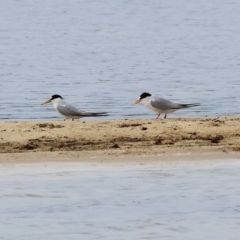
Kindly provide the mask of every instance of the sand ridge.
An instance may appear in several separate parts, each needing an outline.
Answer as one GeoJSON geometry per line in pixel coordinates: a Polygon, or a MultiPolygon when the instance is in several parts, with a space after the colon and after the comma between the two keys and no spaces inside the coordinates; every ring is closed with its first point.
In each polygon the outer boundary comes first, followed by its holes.
{"type": "Polygon", "coordinates": [[[87,122],[77,121],[73,122],[69,121],[29,122],[0,122],[0,153],[42,152],[63,151],[96,151],[103,150],[110,154],[113,154],[120,151],[125,154],[146,154],[154,152],[178,151],[180,149],[186,149],[196,151],[200,151],[204,147],[205,151],[240,151],[240,117],[225,117],[221,118],[188,118],[162,119],[156,120],[152,119],[140,120],[127,120],[91,121],[87,122]]]}

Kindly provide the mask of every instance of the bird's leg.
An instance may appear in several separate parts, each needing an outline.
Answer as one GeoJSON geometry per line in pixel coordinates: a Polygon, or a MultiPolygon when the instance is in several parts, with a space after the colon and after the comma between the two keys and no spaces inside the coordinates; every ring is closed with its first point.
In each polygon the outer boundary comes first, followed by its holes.
{"type": "Polygon", "coordinates": [[[74,118],[72,118],[72,121],[74,121],[74,118]]]}
{"type": "Polygon", "coordinates": [[[167,117],[167,112],[164,117],[165,120],[167,117]]]}
{"type": "Polygon", "coordinates": [[[159,118],[160,114],[160,112],[156,118],[157,120],[159,118]]]}

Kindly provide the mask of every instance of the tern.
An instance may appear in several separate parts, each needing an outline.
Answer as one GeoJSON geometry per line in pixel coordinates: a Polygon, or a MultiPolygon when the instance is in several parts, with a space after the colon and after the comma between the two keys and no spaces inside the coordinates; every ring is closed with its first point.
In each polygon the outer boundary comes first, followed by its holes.
{"type": "Polygon", "coordinates": [[[177,111],[177,110],[191,107],[200,106],[200,104],[199,103],[187,104],[174,103],[166,99],[159,97],[150,95],[152,94],[145,92],[143,93],[142,93],[138,99],[131,104],[134,105],[135,105],[139,103],[143,104],[143,105],[152,110],[155,112],[159,113],[158,114],[156,118],[157,119],[159,118],[160,114],[165,113],[164,119],[165,118],[167,118],[167,114],[170,113],[177,111]]]}
{"type": "Polygon", "coordinates": [[[108,116],[108,113],[106,112],[89,112],[80,110],[74,107],[68,103],[64,101],[62,97],[60,95],[56,94],[49,99],[42,103],[42,105],[52,102],[55,109],[57,111],[64,117],[64,121],[67,119],[72,119],[73,122],[75,118],[76,119],[77,119],[85,117],[95,117],[104,116],[108,116]]]}

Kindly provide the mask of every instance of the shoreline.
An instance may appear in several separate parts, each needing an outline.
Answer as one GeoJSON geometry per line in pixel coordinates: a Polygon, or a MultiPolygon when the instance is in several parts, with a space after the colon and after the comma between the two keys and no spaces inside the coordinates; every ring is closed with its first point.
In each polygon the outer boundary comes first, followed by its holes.
{"type": "Polygon", "coordinates": [[[203,147],[202,152],[192,149],[187,149],[172,153],[173,152],[157,153],[155,152],[151,154],[141,155],[137,155],[125,154],[121,151],[115,152],[115,156],[104,151],[89,151],[77,152],[73,151],[67,152],[35,152],[13,153],[4,153],[0,154],[0,164],[8,164],[51,163],[84,163],[117,164],[138,164],[142,165],[152,163],[162,163],[166,164],[179,163],[200,162],[209,161],[212,163],[217,161],[221,161],[240,160],[239,152],[207,151],[203,147]]]}
{"type": "Polygon", "coordinates": [[[38,158],[42,161],[48,161],[53,158],[54,161],[77,161],[84,161],[84,159],[93,159],[93,157],[105,159],[131,159],[146,156],[151,157],[164,156],[167,158],[181,155],[186,156],[192,156],[192,158],[202,157],[202,158],[214,156],[218,158],[231,155],[235,158],[239,155],[240,149],[240,117],[221,117],[216,118],[185,118],[163,119],[155,120],[151,119],[141,120],[107,120],[83,122],[79,121],[73,122],[54,121],[48,122],[0,122],[0,163],[6,163],[14,159],[18,162],[25,162],[19,159],[26,158],[26,161],[35,162],[34,158],[38,158]]]}

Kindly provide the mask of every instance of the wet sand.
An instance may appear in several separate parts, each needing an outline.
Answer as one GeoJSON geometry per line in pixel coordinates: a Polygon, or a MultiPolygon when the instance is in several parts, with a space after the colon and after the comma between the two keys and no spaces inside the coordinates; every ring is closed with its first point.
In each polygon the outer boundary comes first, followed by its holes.
{"type": "Polygon", "coordinates": [[[228,155],[237,156],[240,150],[240,117],[226,117],[222,118],[175,119],[143,120],[123,120],[101,121],[91,121],[87,122],[83,121],[71,122],[58,121],[48,122],[0,122],[0,162],[4,162],[11,160],[33,162],[41,161],[48,159],[55,161],[67,161],[70,159],[78,159],[78,161],[97,158],[102,160],[113,159],[113,157],[124,159],[124,155],[128,160],[137,156],[172,156],[181,155],[202,156],[202,158],[221,158],[228,155]]]}
{"type": "Polygon", "coordinates": [[[104,151],[96,151],[78,152],[74,151],[66,152],[68,151],[60,152],[35,152],[13,153],[4,153],[0,154],[0,164],[4,164],[33,163],[56,162],[62,163],[65,162],[98,163],[131,164],[133,163],[138,164],[145,164],[151,162],[184,162],[190,162],[214,160],[222,160],[227,161],[230,159],[234,159],[239,160],[240,156],[239,152],[223,152],[219,151],[207,152],[202,148],[199,150],[198,148],[194,153],[193,149],[181,151],[182,150],[171,152],[167,148],[165,153],[160,153],[155,150],[154,152],[148,152],[148,154],[136,155],[125,154],[120,151],[114,151],[114,153],[107,153],[104,151]]]}

